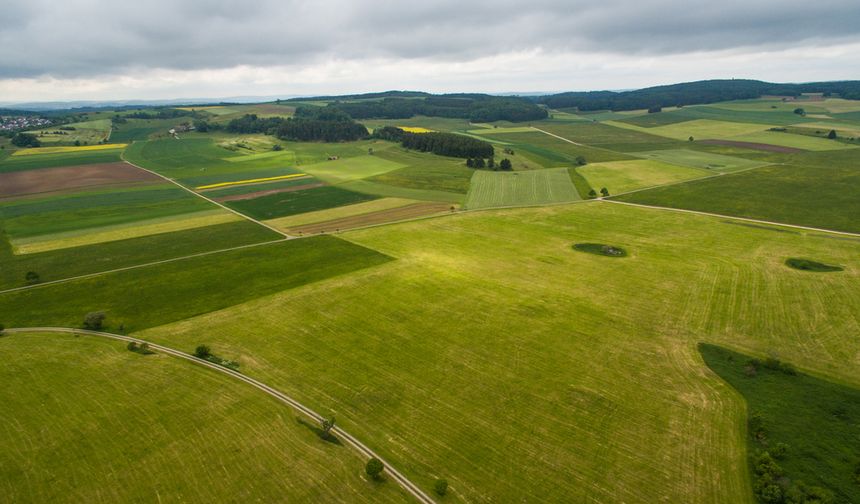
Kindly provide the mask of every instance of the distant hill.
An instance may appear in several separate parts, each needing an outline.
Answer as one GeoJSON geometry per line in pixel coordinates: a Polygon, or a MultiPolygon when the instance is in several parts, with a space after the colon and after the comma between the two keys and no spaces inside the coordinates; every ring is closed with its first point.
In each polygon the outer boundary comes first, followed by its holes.
{"type": "Polygon", "coordinates": [[[797,97],[804,93],[822,93],[826,96],[835,95],[849,99],[860,99],[860,81],[842,81],[788,84],[779,84],[753,80],[733,79],[729,80],[709,80],[652,87],[629,91],[617,92],[607,91],[571,92],[550,95],[533,98],[536,102],[552,108],[576,108],[582,111],[609,110],[618,111],[650,108],[714,103],[728,100],[753,99],[768,95],[797,97]]]}

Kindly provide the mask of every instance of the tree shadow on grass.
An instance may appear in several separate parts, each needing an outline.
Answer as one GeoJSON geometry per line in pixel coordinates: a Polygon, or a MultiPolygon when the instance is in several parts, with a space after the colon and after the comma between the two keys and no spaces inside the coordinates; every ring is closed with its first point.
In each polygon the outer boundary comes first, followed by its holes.
{"type": "Polygon", "coordinates": [[[311,423],[300,417],[296,417],[297,423],[307,428],[316,434],[322,440],[335,445],[342,446],[341,441],[335,436],[329,432],[329,433],[326,432],[318,426],[312,423],[311,423]]]}

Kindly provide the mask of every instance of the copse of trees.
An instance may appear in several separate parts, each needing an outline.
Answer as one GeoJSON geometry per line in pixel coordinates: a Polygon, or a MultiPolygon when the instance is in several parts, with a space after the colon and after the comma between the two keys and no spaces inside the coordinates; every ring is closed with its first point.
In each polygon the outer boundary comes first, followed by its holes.
{"type": "Polygon", "coordinates": [[[273,135],[286,140],[336,142],[359,140],[368,136],[368,130],[362,125],[357,123],[342,111],[320,107],[300,107],[296,112],[295,117],[286,119],[278,117],[266,118],[261,118],[254,114],[247,114],[240,118],[233,119],[228,123],[226,128],[227,132],[244,134],[257,133],[273,135]]]}
{"type": "Polygon", "coordinates": [[[433,132],[429,133],[414,133],[404,132],[401,141],[402,147],[423,152],[431,152],[438,155],[465,158],[478,158],[482,160],[493,156],[494,152],[493,146],[488,142],[458,134],[433,132]]]}
{"type": "Polygon", "coordinates": [[[167,119],[196,116],[196,112],[185,110],[170,108],[165,109],[158,109],[151,111],[144,112],[144,111],[133,112],[125,115],[126,118],[135,119],[167,119]]]}
{"type": "Polygon", "coordinates": [[[17,133],[12,137],[11,142],[15,146],[23,148],[32,147],[40,147],[41,143],[35,135],[23,133],[17,133]]]}

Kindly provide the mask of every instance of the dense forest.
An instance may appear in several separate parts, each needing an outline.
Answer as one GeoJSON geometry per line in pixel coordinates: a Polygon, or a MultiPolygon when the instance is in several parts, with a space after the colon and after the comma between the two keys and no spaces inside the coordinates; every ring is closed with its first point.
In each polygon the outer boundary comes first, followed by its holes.
{"type": "Polygon", "coordinates": [[[447,156],[465,158],[491,158],[494,153],[493,146],[488,142],[458,134],[433,132],[429,133],[411,133],[392,126],[387,126],[374,131],[373,137],[400,143],[404,148],[447,156]]]}
{"type": "Polygon", "coordinates": [[[278,117],[260,118],[254,114],[247,114],[240,118],[231,120],[226,127],[227,131],[233,133],[260,133],[273,135],[286,140],[335,142],[359,140],[368,136],[368,130],[340,110],[320,107],[298,107],[294,117],[286,119],[278,117]]]}
{"type": "Polygon", "coordinates": [[[604,91],[582,92],[570,92],[534,98],[535,102],[554,108],[576,108],[582,111],[611,110],[618,111],[713,103],[730,100],[753,99],[768,95],[797,97],[803,93],[823,93],[827,96],[834,95],[849,99],[860,99],[860,81],[846,81],[794,84],[778,84],[752,80],[711,80],[652,87],[631,91],[620,92],[604,91]]]}
{"type": "Polygon", "coordinates": [[[502,120],[520,122],[543,119],[547,117],[547,112],[532,101],[517,97],[502,97],[478,94],[425,95],[405,93],[377,93],[370,95],[361,95],[361,101],[348,101],[351,97],[335,97],[327,107],[342,111],[355,119],[379,118],[384,119],[404,119],[419,115],[463,119],[472,122],[490,122],[502,120]]]}

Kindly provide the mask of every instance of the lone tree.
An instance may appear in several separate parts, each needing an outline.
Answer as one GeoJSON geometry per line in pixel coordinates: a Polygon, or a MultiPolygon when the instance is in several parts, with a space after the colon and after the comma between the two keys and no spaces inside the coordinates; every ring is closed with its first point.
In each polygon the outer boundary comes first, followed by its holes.
{"type": "Polygon", "coordinates": [[[694,137],[692,136],[691,135],[688,139],[689,142],[693,142],[694,141],[694,137]]]}
{"type": "Polygon", "coordinates": [[[323,419],[321,422],[321,426],[323,433],[323,438],[327,438],[331,435],[330,432],[334,427],[336,422],[335,417],[332,416],[331,418],[323,419]]]}
{"type": "Polygon", "coordinates": [[[474,162],[472,158],[467,158],[466,161],[466,166],[471,168],[474,167],[474,162]]]}
{"type": "Polygon", "coordinates": [[[483,168],[486,166],[485,161],[483,158],[477,158],[473,161],[475,169],[476,168],[483,168]]]}
{"type": "Polygon", "coordinates": [[[127,348],[128,350],[133,352],[137,352],[139,348],[137,343],[133,341],[132,341],[128,343],[127,348]]]}
{"type": "Polygon", "coordinates": [[[837,138],[837,134],[835,130],[830,130],[830,131],[827,136],[828,139],[835,139],[837,138]]]}
{"type": "Polygon", "coordinates": [[[5,330],[5,325],[1,323],[0,324],[0,335],[2,335],[4,330],[5,330]]]}
{"type": "Polygon", "coordinates": [[[588,196],[590,198],[595,198],[597,197],[597,193],[593,188],[589,191],[588,196]]]}
{"type": "Polygon", "coordinates": [[[604,188],[601,188],[600,193],[603,197],[607,197],[609,196],[609,192],[607,188],[606,187],[602,187],[604,188]]]}
{"type": "Polygon", "coordinates": [[[495,167],[495,161],[493,157],[492,156],[488,158],[487,163],[487,167],[491,169],[494,169],[495,167]]]}
{"type": "Polygon", "coordinates": [[[803,116],[806,114],[804,109],[802,108],[797,108],[792,112],[795,114],[803,116]]]}
{"type": "Polygon", "coordinates": [[[508,171],[512,170],[512,165],[511,161],[507,158],[502,159],[499,164],[500,169],[504,171],[508,171]]]}
{"type": "Polygon", "coordinates": [[[104,312],[91,312],[86,314],[83,324],[84,329],[97,331],[102,329],[104,320],[105,320],[106,316],[104,312]]]}
{"type": "Polygon", "coordinates": [[[448,483],[446,479],[437,479],[434,484],[434,489],[435,493],[441,497],[447,493],[448,483]]]}
{"type": "Polygon", "coordinates": [[[365,469],[367,474],[373,479],[378,481],[379,480],[384,469],[384,465],[379,459],[374,457],[369,460],[366,465],[365,469]]]}
{"type": "Polygon", "coordinates": [[[211,356],[211,348],[206,345],[200,345],[196,347],[194,354],[197,358],[206,359],[211,356]]]}
{"type": "Polygon", "coordinates": [[[28,285],[32,285],[40,282],[40,276],[34,271],[28,271],[25,275],[25,280],[28,285]]]}
{"type": "Polygon", "coordinates": [[[575,160],[576,164],[580,166],[583,166],[587,164],[587,161],[585,157],[583,156],[577,156],[575,160]]]}

